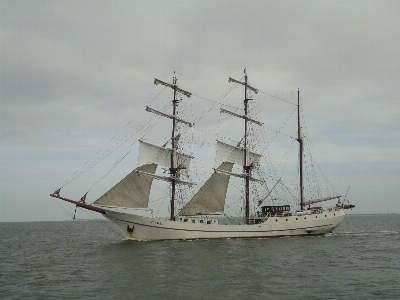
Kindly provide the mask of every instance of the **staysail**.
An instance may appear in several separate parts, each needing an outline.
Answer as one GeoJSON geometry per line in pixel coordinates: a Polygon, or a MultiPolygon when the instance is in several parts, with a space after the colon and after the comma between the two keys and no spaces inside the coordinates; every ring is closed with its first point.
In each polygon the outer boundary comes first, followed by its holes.
{"type": "MultiPolygon", "coordinates": [[[[243,166],[244,162],[244,149],[237,147],[218,141],[217,144],[216,164],[218,167],[216,170],[194,196],[179,213],[179,215],[188,215],[209,214],[224,211],[225,202],[227,190],[229,184],[230,174],[233,175],[232,170],[234,164],[243,166]]],[[[248,163],[258,167],[261,155],[253,152],[248,152],[248,163]]]]}
{"type": "Polygon", "coordinates": [[[140,176],[138,171],[141,171],[154,174],[158,164],[153,163],[151,164],[147,164],[140,166],[135,169],[106,193],[94,202],[94,204],[110,206],[134,208],[148,208],[149,196],[153,178],[146,176],[140,176]]]}
{"type": "MultiPolygon", "coordinates": [[[[209,179],[205,183],[194,196],[179,213],[178,215],[188,215],[209,214],[224,211],[224,208],[227,190],[229,182],[230,176],[225,174],[219,173],[213,173],[209,179]]],[[[228,162],[224,162],[218,168],[225,171],[231,172],[233,167],[233,163],[228,162]]]]}

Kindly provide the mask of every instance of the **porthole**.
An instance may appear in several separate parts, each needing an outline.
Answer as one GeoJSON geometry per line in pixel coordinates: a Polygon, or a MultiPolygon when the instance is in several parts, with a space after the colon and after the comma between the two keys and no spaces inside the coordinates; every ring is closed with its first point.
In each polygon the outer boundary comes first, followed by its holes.
{"type": "Polygon", "coordinates": [[[298,220],[298,218],[295,219],[298,220]]]}
{"type": "Polygon", "coordinates": [[[335,217],[335,212],[334,215],[335,217]]]}
{"type": "Polygon", "coordinates": [[[327,215],[324,216],[327,217],[327,215]]]}
{"type": "Polygon", "coordinates": [[[288,221],[288,219],[285,220],[288,221]]]}
{"type": "Polygon", "coordinates": [[[276,219],[275,221],[277,222],[279,220],[276,219]]]}
{"type": "Polygon", "coordinates": [[[316,217],[317,219],[317,216],[316,217]]]}
{"type": "Polygon", "coordinates": [[[306,219],[306,217],[303,218],[306,219]]]}

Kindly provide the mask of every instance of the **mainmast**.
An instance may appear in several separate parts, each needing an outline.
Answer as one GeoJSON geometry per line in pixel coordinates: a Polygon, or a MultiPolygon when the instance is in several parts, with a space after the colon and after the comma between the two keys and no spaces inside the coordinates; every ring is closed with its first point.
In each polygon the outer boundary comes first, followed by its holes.
{"type": "Polygon", "coordinates": [[[177,117],[177,106],[179,102],[177,98],[177,93],[180,93],[190,98],[191,93],[187,91],[180,89],[177,84],[177,79],[175,75],[174,75],[172,84],[167,83],[157,79],[156,78],[154,82],[156,85],[159,84],[172,88],[174,92],[174,97],[172,101],[173,107],[173,111],[172,115],[170,115],[147,108],[145,109],[158,114],[172,119],[172,128],[171,141],[172,147],[171,151],[170,166],[169,170],[170,172],[171,191],[170,210],[170,221],[175,219],[175,210],[174,203],[175,205],[176,183],[182,183],[178,178],[179,174],[179,170],[183,168],[177,164],[177,137],[175,136],[176,126],[176,122],[181,122],[192,126],[192,124],[188,122],[184,121],[177,117]]]}
{"type": "Polygon", "coordinates": [[[300,115],[300,102],[299,98],[300,92],[298,88],[298,102],[297,106],[298,118],[298,136],[297,140],[299,143],[299,159],[300,179],[300,207],[302,211],[304,208],[303,186],[303,141],[301,135],[300,115]]]}
{"type": "Polygon", "coordinates": [[[249,152],[247,143],[248,127],[248,121],[253,122],[259,125],[262,125],[262,123],[252,119],[248,118],[248,101],[253,99],[247,98],[247,90],[249,89],[257,94],[258,90],[252,87],[248,83],[248,79],[247,74],[245,69],[245,81],[241,82],[231,78],[229,78],[229,82],[233,82],[244,85],[245,89],[244,93],[244,115],[238,115],[234,113],[221,109],[221,112],[225,112],[230,114],[244,119],[244,138],[243,153],[244,151],[243,167],[245,182],[245,214],[246,224],[248,224],[250,206],[249,204],[250,202],[249,183],[251,179],[251,174],[252,164],[248,165],[249,159],[249,152]]]}
{"type": "Polygon", "coordinates": [[[174,74],[173,81],[174,98],[172,102],[173,104],[173,122],[172,129],[171,142],[172,146],[171,157],[171,163],[170,172],[172,180],[171,181],[171,191],[170,212],[170,220],[174,220],[174,204],[175,200],[176,180],[176,175],[178,170],[176,167],[176,145],[175,136],[176,118],[175,120],[176,114],[176,110],[178,101],[176,98],[177,79],[175,75],[174,74]]]}
{"type": "Polygon", "coordinates": [[[248,76],[247,78],[247,73],[245,73],[245,82],[244,107],[245,119],[244,117],[245,124],[244,145],[244,164],[243,169],[246,176],[245,179],[245,214],[246,224],[248,223],[249,215],[249,183],[249,178],[251,175],[251,167],[247,165],[247,160],[248,154],[247,143],[248,119],[247,121],[248,107],[248,101],[252,99],[247,99],[247,82],[248,76]]]}

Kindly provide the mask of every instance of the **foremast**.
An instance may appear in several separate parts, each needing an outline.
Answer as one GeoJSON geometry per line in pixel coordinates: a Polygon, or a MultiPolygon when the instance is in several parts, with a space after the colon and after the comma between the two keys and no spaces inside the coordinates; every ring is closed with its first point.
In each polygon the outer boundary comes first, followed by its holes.
{"type": "Polygon", "coordinates": [[[180,169],[185,167],[177,165],[177,140],[178,136],[175,136],[176,126],[176,122],[181,122],[186,124],[190,126],[194,125],[177,117],[177,107],[180,100],[177,99],[177,94],[178,92],[190,98],[192,93],[179,88],[177,84],[177,79],[175,75],[174,75],[172,84],[167,83],[157,79],[153,80],[155,85],[160,84],[173,89],[174,97],[172,101],[173,107],[173,111],[172,115],[166,114],[147,107],[146,110],[172,119],[172,125],[171,142],[172,148],[170,160],[170,168],[169,166],[171,188],[170,211],[170,220],[175,220],[175,205],[176,189],[176,185],[180,182],[178,179],[180,169]]]}

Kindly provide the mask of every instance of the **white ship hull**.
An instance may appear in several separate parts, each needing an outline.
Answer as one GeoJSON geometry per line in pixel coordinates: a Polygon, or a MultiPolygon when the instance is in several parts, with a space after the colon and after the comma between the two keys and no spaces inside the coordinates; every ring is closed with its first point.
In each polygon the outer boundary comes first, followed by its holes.
{"type": "Polygon", "coordinates": [[[203,224],[168,220],[134,215],[105,209],[106,213],[105,216],[118,226],[126,239],[141,240],[182,240],[205,239],[234,238],[266,238],[290,236],[319,235],[330,232],[342,223],[345,214],[343,209],[332,211],[327,211],[317,214],[297,216],[275,217],[271,217],[261,224],[241,225],[203,224]]]}

